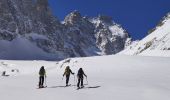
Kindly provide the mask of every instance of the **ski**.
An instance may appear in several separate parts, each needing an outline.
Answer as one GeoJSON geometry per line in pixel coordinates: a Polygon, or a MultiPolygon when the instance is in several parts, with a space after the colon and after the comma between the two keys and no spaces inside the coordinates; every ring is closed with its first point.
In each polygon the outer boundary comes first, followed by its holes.
{"type": "Polygon", "coordinates": [[[79,90],[85,88],[84,86],[82,87],[78,87],[77,90],[79,90]]]}
{"type": "Polygon", "coordinates": [[[36,89],[40,89],[47,88],[47,86],[42,86],[44,87],[39,87],[36,89]]]}
{"type": "Polygon", "coordinates": [[[86,87],[82,87],[76,89],[78,90],[83,89],[94,89],[102,87],[100,86],[90,86],[86,87]]]}
{"type": "Polygon", "coordinates": [[[68,85],[64,86],[66,87],[70,87],[72,85],[70,84],[68,85]]]}

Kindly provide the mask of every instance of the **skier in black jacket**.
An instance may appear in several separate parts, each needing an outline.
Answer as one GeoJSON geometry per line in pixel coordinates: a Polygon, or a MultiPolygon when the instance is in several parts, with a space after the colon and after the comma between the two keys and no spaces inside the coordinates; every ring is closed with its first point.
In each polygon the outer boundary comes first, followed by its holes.
{"type": "Polygon", "coordinates": [[[43,88],[44,86],[43,87],[44,81],[44,77],[46,77],[46,72],[44,68],[44,66],[42,66],[39,71],[39,88],[43,88]]]}
{"type": "Polygon", "coordinates": [[[81,83],[81,88],[83,88],[84,87],[83,82],[84,77],[83,76],[87,77],[87,76],[84,72],[82,68],[81,67],[78,71],[77,77],[78,79],[77,87],[80,88],[80,81],[81,83]]]}

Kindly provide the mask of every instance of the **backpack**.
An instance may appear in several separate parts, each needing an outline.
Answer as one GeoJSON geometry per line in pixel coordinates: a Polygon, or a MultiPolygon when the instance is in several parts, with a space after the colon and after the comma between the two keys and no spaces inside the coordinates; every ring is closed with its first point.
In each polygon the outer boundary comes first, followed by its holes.
{"type": "Polygon", "coordinates": [[[77,75],[80,77],[83,77],[83,73],[84,74],[83,70],[79,70],[77,75]]]}
{"type": "Polygon", "coordinates": [[[65,75],[69,75],[70,74],[70,70],[71,69],[67,68],[65,70],[65,75]]]}
{"type": "Polygon", "coordinates": [[[41,76],[44,76],[45,74],[45,69],[41,68],[39,72],[40,77],[41,76]]]}

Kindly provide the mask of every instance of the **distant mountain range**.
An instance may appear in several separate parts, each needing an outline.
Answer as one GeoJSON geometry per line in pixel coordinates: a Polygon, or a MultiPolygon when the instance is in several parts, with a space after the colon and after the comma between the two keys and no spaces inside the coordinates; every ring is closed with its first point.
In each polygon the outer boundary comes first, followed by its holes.
{"type": "Polygon", "coordinates": [[[0,3],[1,8],[0,11],[0,59],[17,60],[58,60],[71,57],[82,57],[104,55],[119,54],[134,55],[165,56],[170,56],[169,52],[170,48],[170,14],[167,15],[159,24],[155,29],[151,30],[149,35],[145,38],[140,41],[130,41],[132,40],[129,36],[127,31],[120,25],[114,22],[112,18],[108,16],[100,15],[94,18],[86,16],[82,16],[78,11],[74,11],[69,14],[65,17],[64,21],[59,21],[52,13],[49,8],[48,0],[1,0],[0,3]]]}
{"type": "Polygon", "coordinates": [[[55,60],[62,59],[70,57],[81,57],[101,55],[106,55],[115,54],[119,52],[124,49],[126,42],[127,38],[129,38],[128,33],[119,25],[114,22],[111,17],[107,16],[103,16],[101,15],[97,17],[93,18],[81,16],[81,15],[78,11],[74,11],[66,16],[63,22],[61,22],[55,18],[49,9],[48,0],[0,0],[1,7],[0,12],[0,59],[17,59],[30,60],[34,59],[51,60],[55,60]]]}

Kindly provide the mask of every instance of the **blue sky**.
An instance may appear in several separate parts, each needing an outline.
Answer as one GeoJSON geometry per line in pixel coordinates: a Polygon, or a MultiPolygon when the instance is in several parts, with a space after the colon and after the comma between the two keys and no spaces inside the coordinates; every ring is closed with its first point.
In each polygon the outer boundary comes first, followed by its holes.
{"type": "Polygon", "coordinates": [[[141,39],[147,35],[148,30],[149,30],[155,27],[156,25],[161,19],[164,16],[169,12],[170,12],[170,0],[49,0],[49,3],[54,15],[58,17],[58,19],[63,20],[65,16],[71,12],[71,11],[78,10],[84,17],[85,15],[94,17],[99,15],[100,14],[105,15],[112,16],[114,21],[123,26],[128,32],[132,37],[134,39],[141,39]]]}

